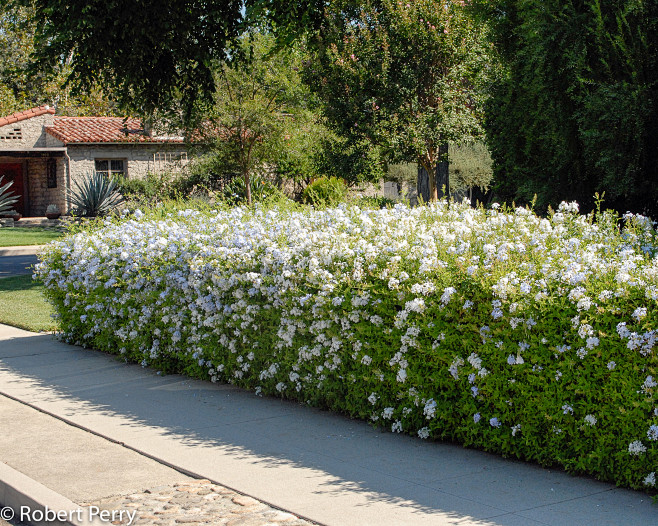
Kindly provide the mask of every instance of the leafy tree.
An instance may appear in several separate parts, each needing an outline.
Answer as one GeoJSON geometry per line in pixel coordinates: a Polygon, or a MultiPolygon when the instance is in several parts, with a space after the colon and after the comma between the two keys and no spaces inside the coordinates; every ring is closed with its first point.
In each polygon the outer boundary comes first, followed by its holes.
{"type": "MultiPolygon", "coordinates": [[[[80,89],[89,92],[98,84],[116,92],[122,106],[146,115],[182,100],[188,113],[192,111],[195,101],[212,99],[217,84],[213,66],[218,60],[234,59],[240,55],[240,37],[246,30],[265,23],[278,29],[282,42],[289,42],[308,27],[321,12],[323,3],[316,0],[293,2],[277,0],[118,0],[41,0],[35,4],[37,25],[36,69],[50,69],[64,57],[72,57],[67,77],[80,89]]],[[[19,4],[31,4],[33,0],[9,0],[19,4]]]]}
{"type": "Polygon", "coordinates": [[[614,2],[551,0],[486,0],[479,6],[494,28],[494,41],[507,71],[495,89],[487,110],[487,136],[494,163],[495,190],[504,197],[529,202],[537,193],[540,208],[564,200],[577,200],[586,207],[593,206],[594,192],[605,192],[607,204],[619,209],[658,214],[658,99],[658,3],[654,0],[619,0],[614,2]]]}
{"type": "Polygon", "coordinates": [[[380,148],[383,158],[390,162],[417,161],[429,175],[429,198],[436,199],[442,186],[449,187],[447,165],[447,143],[470,139],[481,134],[483,91],[481,85],[487,71],[488,56],[483,27],[476,26],[462,3],[445,0],[424,0],[404,2],[388,0],[370,0],[358,2],[341,0],[328,5],[318,31],[309,40],[313,56],[305,69],[306,81],[318,94],[329,122],[340,135],[355,143],[366,141],[380,148]]]}
{"type": "Polygon", "coordinates": [[[0,5],[0,115],[5,115],[42,104],[56,105],[60,115],[113,115],[117,108],[106,90],[95,88],[73,94],[71,87],[65,85],[67,76],[70,72],[69,60],[72,56],[60,57],[53,61],[49,72],[28,72],[35,51],[36,13],[35,3],[30,2],[20,5],[11,2],[0,5]]]}
{"type": "MultiPolygon", "coordinates": [[[[245,58],[238,63],[222,62],[216,66],[215,81],[217,88],[212,104],[202,104],[197,109],[198,120],[195,129],[199,131],[201,142],[208,146],[215,166],[221,166],[222,172],[237,174],[243,179],[248,204],[252,202],[250,179],[255,171],[264,169],[277,163],[291,141],[299,142],[302,134],[316,125],[315,116],[309,108],[310,93],[302,83],[297,71],[301,62],[298,50],[275,52],[275,42],[271,35],[260,32],[253,32],[242,35],[240,51],[245,58]]],[[[287,154],[286,159],[290,161],[291,155],[287,154]]]]}

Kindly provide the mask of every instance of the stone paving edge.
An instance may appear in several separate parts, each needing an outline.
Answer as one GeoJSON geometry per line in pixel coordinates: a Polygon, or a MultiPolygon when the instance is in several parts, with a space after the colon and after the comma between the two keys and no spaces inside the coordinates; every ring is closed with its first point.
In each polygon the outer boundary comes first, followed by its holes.
{"type": "MultiPolygon", "coordinates": [[[[70,510],[82,508],[63,496],[1,462],[0,463],[0,504],[10,507],[17,512],[21,506],[27,506],[31,509],[39,509],[43,510],[45,506],[55,510],[70,510]],[[53,497],[53,502],[49,501],[41,505],[38,500],[42,495],[53,497]],[[7,480],[11,482],[17,481],[21,490],[16,490],[7,480]],[[16,494],[18,501],[11,501],[11,496],[16,494]],[[34,491],[37,495],[32,497],[30,491],[34,491]],[[12,502],[18,502],[18,507],[13,506],[12,502]]],[[[76,428],[89,433],[126,448],[190,477],[199,480],[206,480],[221,486],[246,497],[254,499],[274,509],[289,513],[288,511],[266,500],[254,497],[221,482],[183,468],[166,460],[114,439],[56,414],[24,401],[5,392],[0,391],[3,396],[54,418],[76,428]]],[[[31,526],[81,526],[85,525],[98,526],[108,526],[104,521],[96,520],[92,522],[62,522],[54,521],[36,523],[30,522],[31,526]]],[[[323,524],[295,512],[295,516],[310,523],[322,526],[323,524]]]]}

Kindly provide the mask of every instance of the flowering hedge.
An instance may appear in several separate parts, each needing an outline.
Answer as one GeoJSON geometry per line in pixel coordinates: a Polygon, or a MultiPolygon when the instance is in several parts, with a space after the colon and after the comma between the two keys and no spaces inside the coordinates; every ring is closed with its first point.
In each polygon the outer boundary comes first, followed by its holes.
{"type": "Polygon", "coordinates": [[[658,323],[658,243],[653,223],[642,216],[626,216],[621,233],[615,215],[579,216],[576,204],[564,204],[550,218],[540,218],[525,209],[488,211],[441,202],[416,209],[362,210],[354,206],[307,212],[235,208],[220,212],[179,211],[164,218],[140,214],[107,222],[49,245],[36,270],[57,310],[64,336],[69,341],[119,354],[143,364],[224,382],[337,410],[403,432],[443,439],[596,476],[625,486],[655,491],[658,468],[658,362],[654,348],[658,323]]]}

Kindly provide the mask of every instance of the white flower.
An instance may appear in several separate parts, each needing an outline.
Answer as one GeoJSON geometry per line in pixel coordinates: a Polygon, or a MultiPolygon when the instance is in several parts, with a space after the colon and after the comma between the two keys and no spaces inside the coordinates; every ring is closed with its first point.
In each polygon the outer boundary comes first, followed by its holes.
{"type": "Polygon", "coordinates": [[[646,452],[647,450],[646,446],[640,441],[638,440],[634,440],[636,441],[631,442],[628,447],[628,451],[631,456],[638,456],[646,452]]]}
{"type": "Polygon", "coordinates": [[[364,355],[361,359],[361,363],[364,365],[370,365],[372,361],[371,357],[367,355],[364,355]]]}
{"type": "Polygon", "coordinates": [[[609,370],[613,370],[616,366],[616,362],[612,361],[611,361],[607,363],[607,367],[609,370]]]}
{"type": "Polygon", "coordinates": [[[418,430],[418,436],[422,439],[427,439],[430,435],[430,431],[428,427],[424,427],[418,430]]]}
{"type": "Polygon", "coordinates": [[[655,472],[651,472],[644,478],[643,482],[645,486],[650,486],[652,487],[656,485],[656,477],[655,472]]]}
{"type": "Polygon", "coordinates": [[[500,421],[499,421],[497,417],[493,417],[489,420],[490,426],[497,428],[501,426],[502,425],[500,421]]]}
{"type": "Polygon", "coordinates": [[[445,288],[440,300],[445,306],[450,300],[452,296],[456,291],[457,290],[453,287],[449,287],[445,288]]]}
{"type": "Polygon", "coordinates": [[[371,405],[374,405],[377,401],[379,397],[378,396],[376,393],[371,393],[368,398],[367,398],[371,405]]]}
{"type": "Polygon", "coordinates": [[[395,408],[389,407],[386,408],[385,407],[382,413],[382,417],[385,419],[391,419],[393,415],[394,409],[395,408]]]}
{"type": "Polygon", "coordinates": [[[423,411],[423,414],[427,417],[425,418],[429,419],[433,418],[436,414],[437,403],[432,399],[429,399],[425,404],[423,411]]]}
{"type": "Polygon", "coordinates": [[[515,426],[511,427],[512,436],[516,436],[516,435],[521,429],[521,424],[516,424],[515,426]]]}
{"type": "Polygon", "coordinates": [[[651,425],[648,430],[647,432],[647,436],[650,441],[654,441],[658,440],[658,425],[651,425]]]}
{"type": "Polygon", "coordinates": [[[595,426],[597,422],[597,420],[595,416],[591,414],[587,414],[584,418],[585,422],[590,426],[595,426]]]}
{"type": "Polygon", "coordinates": [[[467,360],[476,370],[480,370],[482,366],[482,361],[480,357],[475,353],[471,353],[467,359],[467,360]]]}
{"type": "Polygon", "coordinates": [[[638,322],[645,317],[646,317],[647,313],[647,308],[645,307],[639,307],[637,308],[636,308],[632,315],[638,322]]]}
{"type": "Polygon", "coordinates": [[[564,404],[562,407],[563,414],[567,415],[568,414],[573,414],[574,411],[572,406],[568,405],[569,404],[564,404]]]}
{"type": "Polygon", "coordinates": [[[398,288],[400,281],[394,278],[390,278],[388,282],[388,288],[392,290],[398,288]]]}
{"type": "Polygon", "coordinates": [[[473,419],[476,424],[481,420],[481,416],[479,412],[473,415],[473,419]]]}
{"type": "Polygon", "coordinates": [[[649,375],[648,375],[645,380],[643,384],[643,390],[647,390],[654,387],[658,386],[658,382],[654,380],[653,376],[649,375]]]}
{"type": "Polygon", "coordinates": [[[584,339],[588,337],[593,335],[593,329],[591,325],[583,323],[579,326],[578,332],[579,336],[584,339]]]}
{"type": "Polygon", "coordinates": [[[391,431],[395,433],[400,433],[402,430],[402,424],[400,420],[397,420],[392,424],[391,431]]]}

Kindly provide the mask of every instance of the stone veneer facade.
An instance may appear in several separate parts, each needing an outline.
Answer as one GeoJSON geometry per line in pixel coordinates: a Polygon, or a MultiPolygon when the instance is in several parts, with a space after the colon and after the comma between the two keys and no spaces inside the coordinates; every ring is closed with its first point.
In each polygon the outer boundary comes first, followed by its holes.
{"type": "Polygon", "coordinates": [[[55,119],[53,112],[43,107],[32,111],[48,111],[43,114],[25,117],[18,121],[0,126],[0,163],[19,164],[23,165],[23,174],[24,216],[43,216],[48,205],[56,204],[61,212],[66,213],[70,211],[67,196],[67,188],[74,187],[73,182],[81,180],[85,175],[95,171],[95,159],[123,159],[127,178],[143,178],[150,172],[159,173],[165,170],[175,170],[187,161],[186,149],[182,143],[169,142],[113,143],[78,143],[66,144],[46,132],[46,127],[53,126],[55,119]],[[48,188],[47,179],[47,167],[49,162],[56,164],[56,188],[48,188]],[[42,151],[35,151],[35,149],[47,149],[42,151]]]}
{"type": "Polygon", "coordinates": [[[5,125],[0,127],[0,156],[2,150],[18,150],[28,148],[43,148],[47,147],[48,136],[44,127],[54,125],[54,115],[51,113],[46,113],[5,125]],[[18,133],[21,139],[16,139],[18,133]]]}

